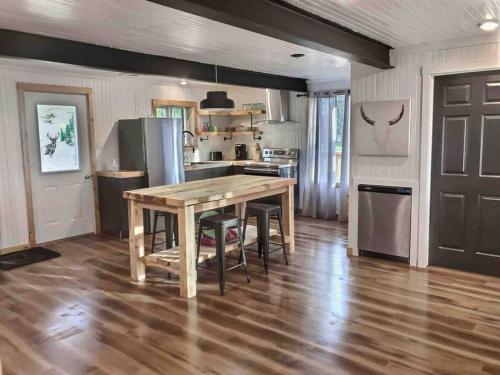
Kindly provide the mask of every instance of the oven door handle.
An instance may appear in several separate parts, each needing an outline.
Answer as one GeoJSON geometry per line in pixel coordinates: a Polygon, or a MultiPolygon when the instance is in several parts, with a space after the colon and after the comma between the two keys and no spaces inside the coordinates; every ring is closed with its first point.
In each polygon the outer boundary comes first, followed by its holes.
{"type": "Polygon", "coordinates": [[[246,172],[250,172],[257,173],[265,175],[279,175],[279,171],[277,169],[273,169],[257,168],[245,167],[244,170],[246,172]]]}

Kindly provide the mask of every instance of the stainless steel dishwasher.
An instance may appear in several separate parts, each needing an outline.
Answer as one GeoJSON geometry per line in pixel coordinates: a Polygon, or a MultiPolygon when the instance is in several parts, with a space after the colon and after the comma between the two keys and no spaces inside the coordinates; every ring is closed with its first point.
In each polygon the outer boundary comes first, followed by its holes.
{"type": "Polygon", "coordinates": [[[396,258],[400,260],[409,261],[410,241],[411,207],[411,188],[402,187],[365,185],[358,185],[358,247],[361,255],[365,255],[382,254],[396,258]]]}

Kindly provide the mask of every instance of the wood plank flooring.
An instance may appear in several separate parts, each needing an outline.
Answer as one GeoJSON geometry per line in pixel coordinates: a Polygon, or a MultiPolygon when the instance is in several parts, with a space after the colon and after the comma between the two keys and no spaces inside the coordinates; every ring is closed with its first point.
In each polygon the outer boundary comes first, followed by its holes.
{"type": "Polygon", "coordinates": [[[337,223],[301,218],[296,221],[296,252],[287,268],[280,253],[272,254],[271,271],[267,277],[254,252],[249,255],[251,283],[247,284],[241,271],[230,271],[225,297],[219,297],[215,271],[200,269],[198,297],[188,301],[179,297],[178,287],[161,271],[148,271],[148,282],[140,286],[129,281],[128,243],[104,237],[92,236],[59,242],[47,247],[62,253],[60,258],[0,274],[0,354],[5,374],[298,374],[500,374],[500,279],[441,269],[419,271],[398,263],[369,258],[346,258],[346,227],[337,223]]]}

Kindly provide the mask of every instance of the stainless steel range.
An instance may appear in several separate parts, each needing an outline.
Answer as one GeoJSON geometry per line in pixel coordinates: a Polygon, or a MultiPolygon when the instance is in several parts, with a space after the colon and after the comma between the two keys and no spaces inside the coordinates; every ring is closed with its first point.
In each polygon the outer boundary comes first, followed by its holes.
{"type": "Polygon", "coordinates": [[[249,165],[244,168],[244,174],[259,175],[276,176],[288,178],[297,178],[297,183],[294,192],[295,207],[297,212],[299,205],[299,149],[295,148],[266,148],[262,150],[262,156],[263,162],[261,162],[249,165]]]}
{"type": "Polygon", "coordinates": [[[245,174],[264,175],[287,177],[298,177],[299,150],[295,148],[267,148],[262,150],[262,156],[263,162],[251,163],[244,169],[245,174]]]}

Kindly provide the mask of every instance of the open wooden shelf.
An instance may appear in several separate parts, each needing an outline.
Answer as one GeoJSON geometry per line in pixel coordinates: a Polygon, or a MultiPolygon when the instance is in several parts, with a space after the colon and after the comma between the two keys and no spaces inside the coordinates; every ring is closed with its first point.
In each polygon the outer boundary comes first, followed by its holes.
{"type": "Polygon", "coordinates": [[[198,112],[199,115],[206,116],[210,115],[213,116],[236,116],[257,115],[261,115],[266,113],[266,111],[264,110],[241,110],[219,111],[212,111],[204,109],[200,109],[198,112]]]}
{"type": "Polygon", "coordinates": [[[207,131],[203,132],[198,132],[197,135],[200,136],[238,136],[251,135],[255,135],[253,134],[260,135],[264,132],[260,131],[255,130],[257,131],[233,131],[211,132],[207,131]]]}
{"type": "MultiPolygon", "coordinates": [[[[178,248],[172,248],[144,256],[142,259],[146,266],[158,267],[166,270],[174,274],[178,274],[180,261],[178,248]]],[[[215,247],[207,246],[202,245],[200,249],[199,263],[201,263],[216,256],[216,252],[215,247]]],[[[247,227],[245,239],[245,246],[257,242],[257,227],[249,224],[247,227]]],[[[239,251],[239,240],[226,245],[226,253],[234,251],[239,251]]],[[[276,236],[279,232],[275,229],[270,229],[270,236],[276,236]]],[[[272,237],[272,242],[278,242],[282,240],[272,237]]]]}
{"type": "Polygon", "coordinates": [[[232,139],[233,136],[239,136],[250,135],[256,140],[261,140],[261,134],[263,133],[254,127],[254,115],[260,115],[265,113],[265,110],[241,110],[221,111],[199,110],[198,114],[201,116],[209,116],[209,125],[212,126],[212,116],[250,116],[250,125],[253,130],[247,131],[240,131],[204,132],[198,132],[198,136],[200,136],[200,141],[208,140],[208,136],[223,136],[225,141],[226,140],[232,139]]]}

